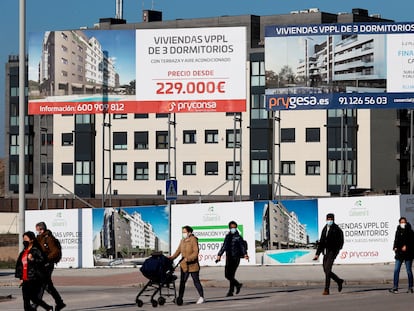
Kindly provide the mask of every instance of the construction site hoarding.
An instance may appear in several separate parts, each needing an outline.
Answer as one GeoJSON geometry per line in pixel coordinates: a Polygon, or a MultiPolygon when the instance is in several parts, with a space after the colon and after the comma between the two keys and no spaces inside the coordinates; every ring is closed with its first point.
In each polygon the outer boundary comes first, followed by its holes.
{"type": "Polygon", "coordinates": [[[41,33],[33,33],[29,35],[29,114],[36,115],[59,114],[81,114],[112,113],[116,114],[137,113],[228,112],[246,112],[246,27],[217,27],[212,28],[158,29],[132,30],[82,30],[52,31],[41,33]]]}
{"type": "Polygon", "coordinates": [[[265,33],[266,106],[268,110],[303,110],[326,109],[414,109],[414,23],[382,23],[378,24],[368,23],[275,26],[266,26],[265,33]]]}

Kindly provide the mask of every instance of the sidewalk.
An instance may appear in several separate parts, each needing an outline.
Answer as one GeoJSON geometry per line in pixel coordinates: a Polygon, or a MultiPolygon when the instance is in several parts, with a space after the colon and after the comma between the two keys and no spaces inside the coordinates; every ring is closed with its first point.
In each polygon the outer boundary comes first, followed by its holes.
{"type": "MultiPolygon", "coordinates": [[[[322,266],[318,264],[304,265],[266,266],[240,266],[235,277],[246,287],[272,287],[295,286],[320,285],[324,285],[324,276],[322,266]]],[[[104,287],[141,286],[149,281],[140,273],[139,268],[123,267],[113,267],[111,268],[69,269],[55,269],[53,279],[56,286],[102,286],[104,287]]],[[[333,271],[345,280],[345,285],[390,284],[392,283],[394,264],[363,264],[359,265],[334,265],[333,271]]],[[[211,267],[201,267],[200,276],[203,286],[208,287],[228,287],[228,282],[224,277],[224,267],[209,266],[211,267]]],[[[18,286],[18,280],[14,278],[14,270],[0,270],[0,286],[18,286]]],[[[401,281],[405,283],[406,277],[405,267],[403,267],[400,274],[401,281]]],[[[179,275],[178,268],[175,273],[179,275]]]]}

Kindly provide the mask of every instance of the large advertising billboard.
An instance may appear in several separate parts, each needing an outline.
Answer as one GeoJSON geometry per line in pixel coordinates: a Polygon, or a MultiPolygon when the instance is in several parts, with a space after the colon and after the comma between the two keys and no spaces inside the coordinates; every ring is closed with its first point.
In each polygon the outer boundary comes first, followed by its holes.
{"type": "Polygon", "coordinates": [[[370,109],[414,109],[414,23],[384,23],[378,24],[354,23],[352,24],[325,24],[313,25],[267,26],[265,32],[266,106],[270,110],[357,109],[361,108],[370,109]]]}
{"type": "Polygon", "coordinates": [[[216,112],[246,112],[246,27],[217,27],[215,28],[156,29],[134,30],[80,30],[52,31],[30,34],[28,46],[29,54],[29,114],[44,114],[145,113],[216,112]]]}

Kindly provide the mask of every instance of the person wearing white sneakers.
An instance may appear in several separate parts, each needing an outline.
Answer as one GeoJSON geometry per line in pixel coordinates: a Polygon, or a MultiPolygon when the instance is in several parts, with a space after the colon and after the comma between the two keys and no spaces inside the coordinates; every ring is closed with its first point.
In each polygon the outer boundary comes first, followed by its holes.
{"type": "Polygon", "coordinates": [[[205,302],[203,288],[200,281],[199,276],[200,267],[198,257],[199,259],[199,250],[198,239],[193,234],[193,229],[189,226],[184,226],[182,229],[182,239],[175,253],[171,256],[169,258],[173,260],[177,258],[181,253],[182,257],[180,263],[181,273],[180,278],[179,293],[175,303],[178,305],[182,305],[185,288],[185,284],[191,274],[194,285],[197,290],[200,297],[199,298],[196,303],[200,304],[205,302]]]}

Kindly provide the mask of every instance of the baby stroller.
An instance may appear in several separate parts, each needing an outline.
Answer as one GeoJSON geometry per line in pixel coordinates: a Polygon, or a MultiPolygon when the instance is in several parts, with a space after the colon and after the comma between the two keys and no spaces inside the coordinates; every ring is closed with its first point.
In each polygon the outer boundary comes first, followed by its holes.
{"type": "Polygon", "coordinates": [[[136,297],[136,303],[138,307],[142,307],[144,303],[141,297],[150,297],[150,301],[153,307],[162,306],[167,301],[166,297],[171,298],[174,303],[176,299],[176,292],[175,281],[177,277],[174,273],[175,267],[173,261],[166,257],[160,252],[154,252],[149,258],[145,260],[140,270],[145,277],[149,279],[145,286],[141,290],[136,297]],[[155,298],[158,293],[159,295],[158,299],[155,298]]]}

